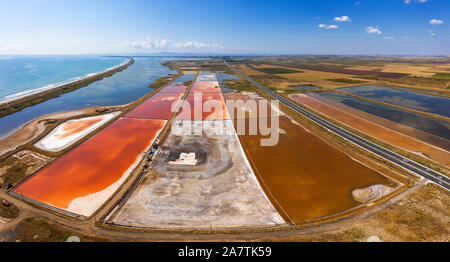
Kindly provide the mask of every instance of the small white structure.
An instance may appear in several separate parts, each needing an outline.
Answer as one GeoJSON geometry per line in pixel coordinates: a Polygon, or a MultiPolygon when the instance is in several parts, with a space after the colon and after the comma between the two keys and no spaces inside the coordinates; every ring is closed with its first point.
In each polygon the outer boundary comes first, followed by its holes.
{"type": "Polygon", "coordinates": [[[197,161],[195,152],[189,153],[183,153],[185,152],[181,153],[179,159],[176,159],[175,161],[171,161],[167,162],[170,164],[185,165],[196,165],[197,161]]]}

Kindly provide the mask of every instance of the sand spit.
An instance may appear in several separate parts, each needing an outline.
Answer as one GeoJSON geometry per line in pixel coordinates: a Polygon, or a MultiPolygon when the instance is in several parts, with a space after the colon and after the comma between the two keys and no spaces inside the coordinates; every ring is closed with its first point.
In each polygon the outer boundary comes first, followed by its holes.
{"type": "Polygon", "coordinates": [[[182,127],[182,135],[176,135],[171,132],[160,152],[154,158],[152,168],[155,176],[148,176],[127,201],[112,217],[109,222],[122,225],[131,226],[157,228],[187,228],[208,229],[265,226],[284,224],[285,222],[267,198],[250,166],[240,144],[231,120],[217,120],[213,121],[176,121],[171,128],[177,125],[182,127]],[[184,165],[170,163],[180,158],[182,154],[189,152],[189,157],[195,157],[195,166],[191,162],[184,165]],[[199,129],[203,125],[203,135],[188,135],[187,131],[199,129]],[[217,132],[222,128],[222,132],[217,132]]]}
{"type": "Polygon", "coordinates": [[[389,194],[395,190],[395,188],[383,185],[375,184],[377,185],[368,186],[370,187],[360,189],[356,189],[352,191],[353,198],[357,201],[361,203],[366,203],[374,201],[383,197],[389,194]]]}
{"type": "Polygon", "coordinates": [[[36,90],[36,92],[31,93],[18,97],[8,100],[0,102],[0,108],[10,107],[16,104],[21,103],[40,95],[51,92],[55,90],[70,87],[77,85],[85,85],[101,79],[102,78],[110,74],[113,74],[117,72],[125,69],[134,63],[134,61],[131,57],[128,61],[121,64],[117,66],[109,68],[102,72],[89,74],[82,78],[69,82],[57,85],[49,85],[48,87],[41,90],[36,90]]]}
{"type": "Polygon", "coordinates": [[[57,127],[45,137],[35,144],[35,146],[44,150],[55,152],[62,150],[66,148],[87,135],[93,131],[109,121],[121,113],[122,112],[118,111],[102,115],[70,120],[65,122],[61,124],[57,127]]]}

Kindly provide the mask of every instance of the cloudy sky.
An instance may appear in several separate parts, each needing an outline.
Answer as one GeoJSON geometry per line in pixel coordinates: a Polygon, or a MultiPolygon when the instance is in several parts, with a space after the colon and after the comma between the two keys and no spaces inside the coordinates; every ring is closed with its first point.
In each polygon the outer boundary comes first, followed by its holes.
{"type": "Polygon", "coordinates": [[[357,54],[402,55],[450,55],[450,0],[328,0],[277,1],[251,0],[203,1],[147,0],[0,0],[0,54],[105,54],[175,52],[201,52],[255,54],[357,54]]]}

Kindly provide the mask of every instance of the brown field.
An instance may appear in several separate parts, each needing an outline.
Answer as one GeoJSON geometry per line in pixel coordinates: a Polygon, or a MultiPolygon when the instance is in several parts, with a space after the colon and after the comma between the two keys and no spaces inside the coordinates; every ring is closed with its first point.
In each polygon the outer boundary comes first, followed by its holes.
{"type": "MultiPolygon", "coordinates": [[[[306,85],[310,84],[315,85],[319,87],[326,88],[337,88],[342,87],[349,86],[349,83],[341,83],[333,81],[328,81],[328,79],[342,79],[351,78],[355,76],[353,75],[336,73],[308,70],[302,69],[300,73],[295,73],[273,74],[257,75],[253,77],[256,81],[263,80],[258,82],[264,83],[266,80],[266,84],[270,83],[270,86],[283,90],[288,90],[289,86],[296,85],[306,85]]],[[[258,68],[276,68],[276,67],[289,69],[294,70],[299,70],[295,67],[283,66],[277,66],[265,64],[251,66],[258,68]]],[[[363,81],[367,81],[365,78],[363,81]]],[[[256,70],[250,69],[254,71],[256,70]]]]}
{"type": "Polygon", "coordinates": [[[233,64],[233,68],[234,67],[241,72],[249,76],[266,75],[268,74],[249,68],[248,66],[247,66],[243,64],[233,64]]]}
{"type": "Polygon", "coordinates": [[[429,158],[445,165],[450,166],[450,153],[444,150],[438,148],[413,138],[402,134],[357,116],[351,114],[332,106],[324,103],[305,95],[300,95],[292,94],[290,97],[315,110],[323,114],[344,124],[391,144],[413,152],[418,152],[429,158]]]}
{"type": "Polygon", "coordinates": [[[435,73],[442,72],[449,72],[444,70],[444,68],[437,68],[434,66],[420,66],[404,64],[388,64],[383,67],[382,72],[389,72],[404,73],[409,74],[413,76],[432,77],[435,73]]]}
{"type": "MultiPolygon", "coordinates": [[[[303,73],[295,73],[281,74],[277,74],[278,76],[283,77],[290,79],[297,80],[319,80],[333,78],[345,78],[353,76],[349,74],[335,73],[326,72],[311,70],[302,70],[303,73]]],[[[298,70],[295,67],[277,66],[262,64],[264,65],[255,66],[253,67],[260,68],[272,68],[276,67],[289,69],[294,70],[298,70]]]]}
{"type": "Polygon", "coordinates": [[[399,73],[381,72],[376,71],[358,70],[343,68],[330,67],[307,65],[292,65],[291,68],[299,69],[304,70],[311,70],[324,72],[341,74],[356,75],[376,75],[377,77],[392,78],[399,78],[408,75],[408,74],[399,73]]]}

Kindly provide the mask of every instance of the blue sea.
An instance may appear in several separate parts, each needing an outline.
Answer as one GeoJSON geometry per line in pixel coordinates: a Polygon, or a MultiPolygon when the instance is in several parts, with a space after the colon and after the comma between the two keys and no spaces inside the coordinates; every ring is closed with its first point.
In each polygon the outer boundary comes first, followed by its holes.
{"type": "MultiPolygon", "coordinates": [[[[63,112],[98,106],[106,106],[123,104],[131,102],[153,90],[148,86],[156,79],[175,72],[162,65],[159,57],[149,57],[147,58],[135,58],[135,63],[126,69],[111,76],[95,82],[87,86],[36,105],[24,109],[20,111],[4,117],[0,118],[0,139],[8,135],[18,129],[26,123],[36,118],[50,113],[63,112]]],[[[120,64],[127,60],[123,58],[97,58],[93,57],[89,59],[96,59],[108,61],[114,61],[113,66],[120,64]]],[[[60,59],[73,59],[77,61],[80,59],[86,59],[86,57],[79,57],[65,58],[61,57],[60,59]]],[[[64,63],[59,63],[60,71],[65,71],[64,63]]],[[[103,70],[91,67],[92,69],[91,73],[103,70]]],[[[30,78],[30,85],[34,81],[30,78]]],[[[0,72],[0,75],[4,75],[4,72],[0,72]]],[[[106,68],[110,67],[109,64],[106,68]]]]}
{"type": "Polygon", "coordinates": [[[74,81],[81,78],[97,73],[102,72],[108,69],[119,65],[127,61],[125,58],[82,56],[0,56],[0,102],[12,99],[38,91],[50,88],[56,85],[74,81]]]}

